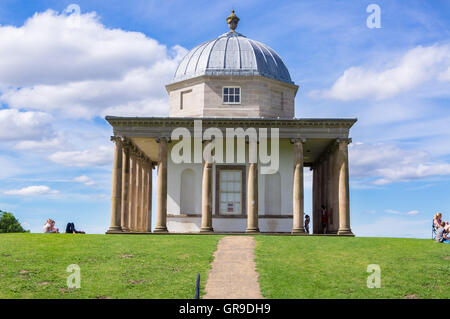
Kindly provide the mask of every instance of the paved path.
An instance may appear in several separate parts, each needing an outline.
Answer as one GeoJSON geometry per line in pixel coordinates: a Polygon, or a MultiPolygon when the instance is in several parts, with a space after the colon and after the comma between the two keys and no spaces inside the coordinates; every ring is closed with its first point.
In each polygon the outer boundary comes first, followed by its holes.
{"type": "Polygon", "coordinates": [[[258,275],[255,269],[254,255],[255,241],[253,237],[249,236],[228,236],[221,239],[218,244],[218,247],[214,255],[214,260],[206,283],[204,299],[257,299],[262,298],[258,281],[258,275]]]}

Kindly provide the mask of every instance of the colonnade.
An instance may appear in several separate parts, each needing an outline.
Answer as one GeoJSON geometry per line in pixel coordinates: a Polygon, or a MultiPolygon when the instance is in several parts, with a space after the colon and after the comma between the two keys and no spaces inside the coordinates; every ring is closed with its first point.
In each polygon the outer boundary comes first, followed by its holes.
{"type": "MultiPolygon", "coordinates": [[[[151,232],[152,206],[152,167],[157,163],[156,216],[155,232],[163,233],[167,231],[167,174],[168,138],[156,138],[159,148],[159,157],[155,163],[126,138],[118,137],[111,137],[114,142],[114,155],[111,209],[111,225],[108,232],[151,232]]],[[[348,144],[350,139],[339,140],[320,157],[313,166],[313,214],[314,222],[313,233],[321,233],[320,212],[321,205],[326,205],[328,211],[330,230],[336,229],[338,235],[352,235],[350,228],[349,205],[348,144]],[[337,213],[338,219],[338,226],[334,218],[337,213]]],[[[304,234],[304,178],[303,174],[304,162],[303,145],[306,139],[292,139],[293,149],[293,219],[292,234],[304,234]]],[[[247,224],[246,233],[259,233],[258,220],[258,163],[249,163],[247,178],[247,224]]],[[[212,184],[213,162],[211,157],[207,157],[203,162],[201,227],[200,232],[213,232],[212,221],[212,184]]],[[[204,141],[205,148],[209,141],[204,141]]]]}
{"type": "Polygon", "coordinates": [[[323,233],[322,220],[322,206],[325,206],[327,213],[327,233],[336,233],[339,235],[353,235],[351,231],[350,224],[349,189],[348,145],[352,141],[349,139],[337,139],[335,143],[329,147],[313,165],[313,233],[323,233]]]}
{"type": "Polygon", "coordinates": [[[110,228],[107,233],[124,232],[150,232],[152,219],[152,174],[153,162],[134,145],[126,139],[119,137],[112,137],[111,140],[114,141],[114,156],[112,176],[111,220],[110,228]]]}

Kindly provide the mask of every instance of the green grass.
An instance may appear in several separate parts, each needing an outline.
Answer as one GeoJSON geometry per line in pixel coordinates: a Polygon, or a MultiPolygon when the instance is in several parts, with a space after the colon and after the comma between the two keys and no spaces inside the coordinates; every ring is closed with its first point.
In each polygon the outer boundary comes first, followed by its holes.
{"type": "Polygon", "coordinates": [[[207,235],[197,236],[160,235],[156,236],[136,235],[83,235],[61,234],[0,234],[0,298],[193,298],[197,271],[201,276],[201,286],[203,291],[212,258],[220,236],[211,236],[207,235]],[[81,269],[81,288],[68,290],[66,282],[68,275],[66,268],[71,264],[78,264],[81,269]]]}
{"type": "Polygon", "coordinates": [[[256,251],[256,261],[262,293],[265,298],[405,298],[405,296],[420,298],[450,298],[450,244],[437,244],[433,240],[417,239],[321,237],[255,236],[257,242],[256,251]],[[368,264],[378,264],[381,269],[381,288],[367,288],[367,278],[370,274],[366,272],[368,264]]]}
{"type": "MultiPolygon", "coordinates": [[[[94,235],[50,234],[0,234],[0,298],[193,298],[197,271],[201,274],[201,287],[203,291],[218,240],[223,236],[211,235],[94,235]],[[66,279],[70,274],[65,270],[69,264],[78,264],[81,269],[81,289],[67,289],[66,279]]],[[[383,238],[355,238],[307,236],[265,236],[256,236],[256,261],[262,293],[265,298],[402,298],[409,296],[420,298],[449,298],[450,278],[450,245],[436,243],[431,240],[383,238]],[[366,283],[369,275],[366,271],[369,264],[378,264],[381,268],[381,288],[368,289],[366,283]]]]}

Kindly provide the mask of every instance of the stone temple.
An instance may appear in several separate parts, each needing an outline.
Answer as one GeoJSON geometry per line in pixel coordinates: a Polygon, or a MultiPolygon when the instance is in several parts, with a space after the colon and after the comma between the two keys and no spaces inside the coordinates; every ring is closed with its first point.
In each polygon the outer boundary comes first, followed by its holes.
{"type": "Polygon", "coordinates": [[[107,233],[147,233],[156,232],[195,233],[260,232],[304,234],[304,167],[309,167],[313,173],[313,190],[312,233],[322,233],[322,204],[326,207],[328,217],[327,233],[352,236],[350,224],[348,150],[350,129],[357,119],[320,119],[296,118],[294,102],[298,89],[281,57],[267,45],[248,38],[235,30],[240,19],[233,13],[226,19],[230,30],[213,40],[202,43],[191,50],[179,64],[172,82],[166,85],[169,98],[169,117],[105,117],[113,128],[112,140],[115,144],[111,208],[111,225],[107,233]],[[153,167],[157,172],[155,225],[152,229],[152,177],[153,167]]]}

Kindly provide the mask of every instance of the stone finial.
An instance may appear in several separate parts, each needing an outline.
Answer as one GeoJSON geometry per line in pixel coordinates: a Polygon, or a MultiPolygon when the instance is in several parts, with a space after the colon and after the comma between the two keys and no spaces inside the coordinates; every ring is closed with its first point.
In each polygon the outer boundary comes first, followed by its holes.
{"type": "Polygon", "coordinates": [[[226,19],[227,22],[231,31],[234,32],[237,27],[237,25],[240,19],[235,15],[235,11],[233,9],[232,12],[226,19]]]}

